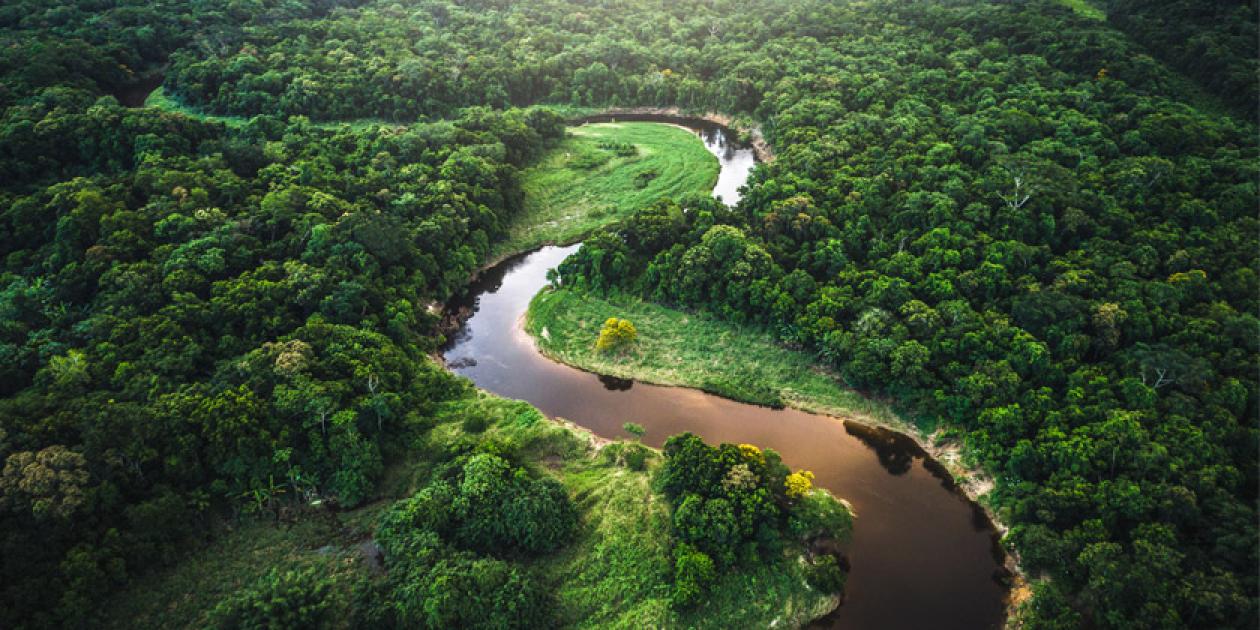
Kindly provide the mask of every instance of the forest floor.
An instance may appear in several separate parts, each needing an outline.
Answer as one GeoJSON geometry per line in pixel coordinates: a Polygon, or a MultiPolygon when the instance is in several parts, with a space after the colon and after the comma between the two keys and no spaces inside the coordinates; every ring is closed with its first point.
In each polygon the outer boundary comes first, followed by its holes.
{"type": "Polygon", "coordinates": [[[620,123],[594,123],[569,128],[564,140],[523,173],[522,184],[525,194],[525,211],[512,219],[507,239],[496,246],[493,258],[534,249],[545,244],[565,244],[577,241],[596,229],[617,221],[663,197],[677,198],[689,193],[708,194],[716,182],[719,168],[717,160],[690,131],[674,126],[656,123],[624,122],[620,123]],[[616,147],[626,147],[620,153],[616,147]]]}

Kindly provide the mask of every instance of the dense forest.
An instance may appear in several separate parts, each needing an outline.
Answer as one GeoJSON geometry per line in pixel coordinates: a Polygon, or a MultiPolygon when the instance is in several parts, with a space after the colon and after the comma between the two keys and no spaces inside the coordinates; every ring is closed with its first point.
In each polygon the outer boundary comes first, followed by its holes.
{"type": "MultiPolygon", "coordinates": [[[[91,626],[99,602],[149,568],[177,561],[184,544],[207,536],[215,517],[268,509],[282,491],[353,506],[373,497],[385,466],[444,402],[471,390],[429,358],[440,343],[437,307],[462,288],[523,207],[518,172],[563,135],[564,108],[645,105],[726,112],[759,123],[778,159],[759,168],[737,208],[701,201],[661,202],[596,235],[560,269],[562,283],[594,292],[613,289],[759,326],[840,371],[849,386],[891,399],[908,415],[945,426],[998,482],[993,501],[1037,590],[1021,619],[1031,628],[1248,627],[1256,621],[1260,334],[1255,2],[1104,2],[1105,22],[1051,0],[833,3],[820,0],[363,1],[101,2],[16,0],[0,8],[0,627],[91,626]],[[184,111],[122,107],[119,100],[158,80],[184,111]]],[[[547,602],[502,555],[549,553],[573,531],[573,508],[549,481],[490,451],[452,453],[421,492],[390,510],[380,529],[387,563],[406,563],[364,601],[442,578],[520,613],[509,620],[461,620],[458,609],[376,609],[366,625],[544,624],[547,602]],[[506,496],[520,497],[519,513],[493,513],[506,496]]],[[[726,517],[712,480],[728,473],[740,451],[676,440],[665,451],[698,461],[698,482],[664,464],[660,473],[677,520],[679,593],[738,560],[725,554],[757,536],[759,518],[792,532],[781,495],[716,546],[706,539],[706,520],[726,517]]],[[[218,617],[231,628],[259,599],[320,590],[310,574],[275,572],[245,603],[225,601],[218,617]]]]}

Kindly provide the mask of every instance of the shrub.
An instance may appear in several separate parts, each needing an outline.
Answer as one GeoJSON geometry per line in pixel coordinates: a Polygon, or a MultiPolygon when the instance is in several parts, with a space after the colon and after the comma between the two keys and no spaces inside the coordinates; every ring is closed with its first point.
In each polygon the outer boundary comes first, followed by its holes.
{"type": "Polygon", "coordinates": [[[809,471],[798,471],[788,475],[784,484],[787,497],[794,499],[800,498],[806,496],[812,488],[813,473],[809,471]]]}
{"type": "Polygon", "coordinates": [[[650,453],[647,448],[637,444],[627,445],[623,455],[624,461],[628,468],[635,471],[642,471],[646,467],[646,463],[650,453]]]}
{"type": "Polygon", "coordinates": [[[637,339],[637,330],[629,320],[611,317],[603,323],[596,345],[597,350],[605,352],[621,349],[627,347],[637,339]]]}
{"type": "Polygon", "coordinates": [[[324,615],[329,605],[329,581],[317,573],[315,567],[302,570],[292,569],[281,571],[274,568],[256,581],[253,585],[239,591],[217,605],[210,613],[210,625],[215,628],[241,630],[289,628],[314,628],[322,626],[324,615]]]}
{"type": "Polygon", "coordinates": [[[805,540],[821,537],[827,537],[842,541],[849,535],[852,525],[852,515],[844,505],[823,491],[813,491],[800,498],[790,511],[788,525],[791,534],[799,540],[805,540]]]}
{"type": "Polygon", "coordinates": [[[818,557],[806,567],[806,580],[814,588],[826,593],[839,593],[844,587],[846,575],[835,556],[827,554],[818,557]]]}
{"type": "Polygon", "coordinates": [[[680,543],[675,549],[675,566],[674,587],[671,597],[671,603],[679,608],[694,605],[707,592],[709,587],[716,578],[716,572],[712,559],[704,553],[685,543],[680,543]]]}
{"type": "Polygon", "coordinates": [[[463,431],[475,434],[482,433],[488,428],[490,423],[489,419],[481,415],[471,415],[465,417],[461,424],[463,431]]]}

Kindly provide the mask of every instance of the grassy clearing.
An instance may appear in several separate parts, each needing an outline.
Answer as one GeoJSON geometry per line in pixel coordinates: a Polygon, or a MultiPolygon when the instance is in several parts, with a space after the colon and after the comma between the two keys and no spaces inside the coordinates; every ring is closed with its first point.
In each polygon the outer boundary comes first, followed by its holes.
{"type": "MultiPolygon", "coordinates": [[[[132,582],[127,590],[112,597],[106,615],[108,628],[207,628],[207,615],[215,605],[238,590],[251,584],[273,567],[300,567],[315,566],[333,578],[333,609],[344,608],[350,596],[350,582],[347,578],[365,569],[354,544],[354,537],[331,519],[309,516],[290,524],[277,524],[268,519],[247,521],[217,535],[212,544],[193,552],[174,566],[132,582]]],[[[333,627],[347,627],[344,622],[333,627]]]]}
{"type": "Polygon", "coordinates": [[[904,423],[887,407],[840,385],[834,376],[822,371],[810,355],[779,346],[765,331],[754,327],[743,327],[698,314],[686,313],[622,294],[603,297],[563,289],[539,293],[532,302],[526,318],[526,328],[546,355],[570,365],[602,374],[662,384],[697,388],[730,398],[758,404],[793,407],[812,412],[840,416],[865,416],[882,424],[899,426],[904,423]],[[633,348],[620,353],[599,353],[594,345],[603,321],[613,316],[630,319],[639,332],[633,348]]]}
{"type": "Polygon", "coordinates": [[[1099,20],[1106,20],[1106,15],[1104,11],[1094,4],[1093,0],[1058,0],[1063,4],[1074,10],[1078,14],[1088,18],[1099,20]]]}
{"type": "Polygon", "coordinates": [[[642,122],[589,124],[570,128],[565,139],[524,172],[525,209],[510,225],[508,238],[497,246],[496,254],[525,251],[547,243],[566,243],[575,241],[599,227],[609,224],[662,197],[675,197],[689,193],[708,194],[716,183],[719,167],[716,159],[694,134],[672,125],[642,122]]]}
{"type": "Polygon", "coordinates": [[[443,460],[454,446],[490,440],[505,446],[514,459],[542,474],[551,475],[565,485],[581,512],[581,527],[573,543],[554,554],[523,563],[556,595],[558,619],[564,627],[595,628],[687,627],[695,628],[768,627],[776,618],[780,627],[798,627],[831,610],[836,600],[806,586],[799,548],[776,561],[723,574],[706,603],[681,614],[668,606],[672,571],[668,504],[650,489],[650,473],[660,461],[654,450],[644,471],[631,470],[618,460],[621,443],[606,444],[586,432],[549,421],[530,405],[482,393],[443,406],[432,429],[408,447],[409,456],[392,467],[382,485],[382,499],[353,511],[319,516],[309,514],[290,524],[276,524],[268,520],[247,522],[222,535],[175,566],[138,581],[112,601],[107,628],[198,628],[206,626],[208,612],[220,601],[276,566],[317,566],[335,581],[329,618],[337,628],[351,624],[352,590],[370,571],[359,549],[382,511],[394,500],[407,496],[427,483],[434,462],[443,460]],[[490,420],[484,431],[480,426],[469,418],[490,420]]]}

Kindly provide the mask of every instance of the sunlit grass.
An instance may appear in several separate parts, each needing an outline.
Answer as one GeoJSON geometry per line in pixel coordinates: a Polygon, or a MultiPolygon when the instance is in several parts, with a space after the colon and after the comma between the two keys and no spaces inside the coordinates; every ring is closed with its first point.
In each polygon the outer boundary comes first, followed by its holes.
{"type": "Polygon", "coordinates": [[[640,122],[590,124],[569,128],[566,138],[523,173],[525,209],[510,225],[508,238],[495,248],[498,255],[526,251],[547,243],[562,244],[575,241],[604,225],[614,222],[663,197],[677,197],[687,193],[709,194],[717,180],[719,165],[698,137],[684,129],[668,124],[640,122]],[[601,142],[629,143],[637,149],[636,155],[622,156],[600,146],[601,142]],[[655,178],[645,179],[648,172],[655,173],[655,178]]]}
{"type": "Polygon", "coordinates": [[[1106,20],[1106,13],[1101,9],[1091,0],[1058,0],[1063,4],[1071,8],[1078,14],[1088,18],[1099,20],[1106,20]]]}
{"type": "Polygon", "coordinates": [[[899,425],[901,420],[887,407],[843,386],[835,375],[822,370],[810,354],[781,347],[762,328],[740,326],[698,314],[682,312],[620,293],[604,297],[564,289],[542,292],[532,301],[525,324],[544,353],[562,362],[602,374],[662,384],[698,388],[734,399],[761,404],[782,404],[817,413],[872,418],[884,424],[899,425]],[[638,331],[638,338],[631,350],[617,353],[598,353],[594,344],[603,321],[612,316],[630,319],[638,331]]]}

